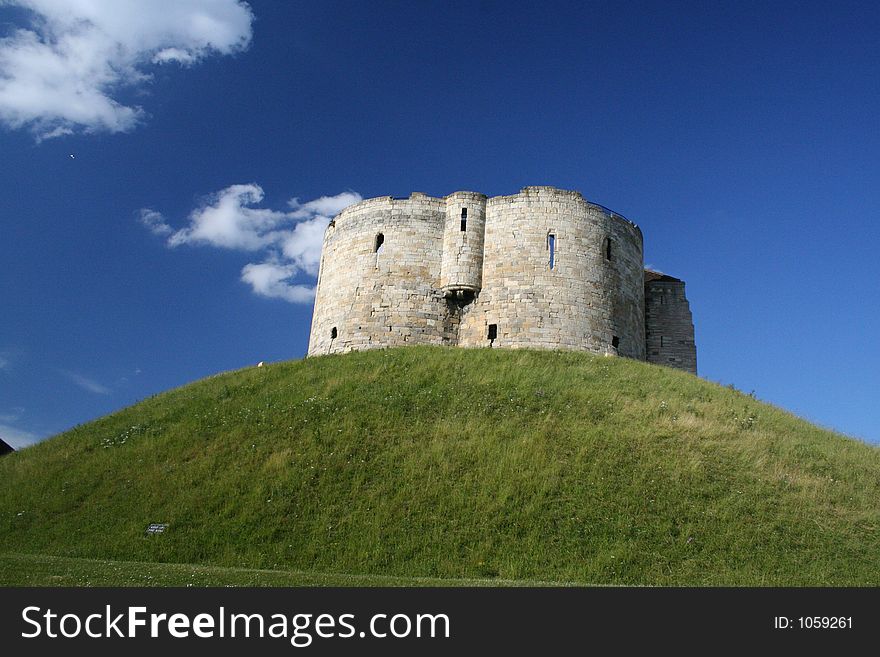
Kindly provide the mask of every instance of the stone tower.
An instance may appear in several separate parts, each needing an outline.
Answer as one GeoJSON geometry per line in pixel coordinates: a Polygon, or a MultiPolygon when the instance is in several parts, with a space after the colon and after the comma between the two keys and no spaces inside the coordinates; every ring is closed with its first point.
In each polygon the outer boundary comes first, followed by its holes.
{"type": "Polygon", "coordinates": [[[489,198],[476,192],[456,192],[440,199],[415,192],[408,198],[383,197],[365,200],[341,211],[325,233],[309,347],[309,356],[353,350],[415,344],[491,347],[571,349],[626,356],[696,372],[696,358],[690,314],[682,281],[649,279],[643,268],[643,240],[640,228],[617,213],[585,200],[580,193],[549,187],[525,187],[519,194],[489,198]],[[668,294],[669,307],[646,314],[646,292],[653,301],[660,287],[674,282],[681,286],[668,294]],[[662,335],[663,347],[649,342],[662,335]]]}
{"type": "Polygon", "coordinates": [[[696,374],[697,368],[693,320],[688,301],[685,295],[685,283],[679,279],[646,269],[645,281],[646,358],[648,362],[674,367],[696,374]]]}

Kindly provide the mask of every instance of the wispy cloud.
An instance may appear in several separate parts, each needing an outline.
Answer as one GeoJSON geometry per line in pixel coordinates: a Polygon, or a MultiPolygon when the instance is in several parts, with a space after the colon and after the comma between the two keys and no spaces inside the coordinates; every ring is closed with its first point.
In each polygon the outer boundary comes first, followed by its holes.
{"type": "Polygon", "coordinates": [[[246,49],[251,41],[253,14],[248,4],[241,0],[42,0],[0,0],[0,5],[11,5],[25,9],[29,24],[19,26],[0,41],[0,122],[12,128],[28,128],[41,140],[78,132],[125,132],[135,127],[146,114],[140,106],[126,106],[117,99],[119,90],[142,87],[151,80],[151,67],[171,64],[191,66],[211,55],[228,55],[246,49]]]}
{"type": "Polygon", "coordinates": [[[19,428],[21,419],[25,413],[24,407],[7,407],[0,415],[0,437],[9,445],[16,449],[18,449],[37,442],[42,439],[45,435],[19,428]]]}
{"type": "MultiPolygon", "coordinates": [[[[0,373],[10,373],[16,369],[25,356],[25,352],[20,348],[8,345],[0,351],[0,373]]],[[[2,0],[0,0],[0,4],[2,4],[2,0]]]]}
{"type": "Polygon", "coordinates": [[[139,218],[141,223],[154,235],[163,236],[173,233],[173,229],[166,223],[162,214],[147,208],[142,208],[139,212],[139,218]]]}
{"type": "Polygon", "coordinates": [[[37,442],[44,437],[35,433],[18,429],[8,424],[0,423],[0,437],[10,446],[17,450],[37,442]]]}
{"type": "Polygon", "coordinates": [[[276,210],[259,206],[264,200],[264,190],[255,183],[232,185],[206,198],[204,202],[189,214],[187,226],[175,231],[160,212],[147,208],[139,210],[140,221],[154,234],[167,237],[167,245],[172,248],[184,245],[203,245],[262,254],[262,262],[246,264],[240,274],[241,280],[249,285],[255,294],[271,298],[278,298],[293,303],[310,303],[314,297],[315,287],[312,281],[318,272],[323,235],[331,219],[344,208],[363,199],[357,192],[348,191],[302,203],[297,197],[288,201],[288,210],[276,210]],[[295,282],[299,276],[306,276],[307,282],[295,282]]]}
{"type": "Polygon", "coordinates": [[[89,392],[96,394],[107,395],[111,393],[111,389],[103,385],[92,379],[72,371],[64,370],[60,370],[62,374],[77,386],[89,392]]]}
{"type": "Polygon", "coordinates": [[[294,284],[292,280],[298,271],[294,265],[286,265],[269,262],[248,264],[242,269],[241,279],[250,285],[254,293],[265,297],[282,299],[292,303],[309,303],[314,299],[316,290],[313,285],[294,284]]]}
{"type": "Polygon", "coordinates": [[[21,407],[16,407],[12,408],[8,408],[5,412],[0,413],[0,423],[13,423],[17,421],[23,414],[25,409],[21,407]]]}

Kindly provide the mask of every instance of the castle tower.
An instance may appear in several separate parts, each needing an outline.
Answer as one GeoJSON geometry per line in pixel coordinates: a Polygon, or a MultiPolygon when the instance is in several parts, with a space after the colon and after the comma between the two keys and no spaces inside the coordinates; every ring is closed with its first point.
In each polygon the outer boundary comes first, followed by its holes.
{"type": "Polygon", "coordinates": [[[475,192],[457,192],[441,198],[414,192],[409,198],[379,197],[362,201],[341,211],[325,232],[308,352],[310,356],[357,350],[417,344],[480,347],[572,349],[644,360],[695,372],[696,362],[692,321],[682,281],[669,277],[645,279],[642,230],[622,216],[585,199],[579,192],[540,186],[523,188],[517,195],[489,197],[475,192]]]}
{"type": "Polygon", "coordinates": [[[679,279],[647,269],[644,276],[645,287],[646,357],[648,362],[680,369],[696,374],[697,368],[694,329],[689,303],[685,295],[685,283],[679,279]]]}
{"type": "Polygon", "coordinates": [[[381,197],[362,201],[343,210],[331,223],[324,237],[308,354],[316,355],[411,344],[450,344],[445,300],[438,288],[446,204],[443,200],[415,192],[408,198],[381,197]]]}
{"type": "Polygon", "coordinates": [[[488,198],[486,209],[482,290],[474,305],[462,316],[458,344],[471,347],[552,348],[576,349],[644,359],[644,295],[641,230],[623,217],[585,200],[579,192],[542,186],[525,188],[515,195],[488,198]]]}
{"type": "Polygon", "coordinates": [[[482,281],[486,195],[472,192],[456,192],[446,197],[446,212],[443,239],[443,250],[441,263],[440,287],[444,296],[466,302],[470,301],[481,289],[482,281]]]}

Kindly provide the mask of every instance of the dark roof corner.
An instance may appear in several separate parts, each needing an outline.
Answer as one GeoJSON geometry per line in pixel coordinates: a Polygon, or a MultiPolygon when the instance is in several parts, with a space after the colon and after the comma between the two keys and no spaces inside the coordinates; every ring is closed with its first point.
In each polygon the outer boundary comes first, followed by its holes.
{"type": "Polygon", "coordinates": [[[11,452],[15,451],[11,446],[1,439],[0,440],[0,456],[4,455],[11,452]]]}
{"type": "Polygon", "coordinates": [[[682,282],[682,280],[659,272],[648,269],[644,269],[644,279],[645,283],[656,281],[667,282],[682,282]]]}

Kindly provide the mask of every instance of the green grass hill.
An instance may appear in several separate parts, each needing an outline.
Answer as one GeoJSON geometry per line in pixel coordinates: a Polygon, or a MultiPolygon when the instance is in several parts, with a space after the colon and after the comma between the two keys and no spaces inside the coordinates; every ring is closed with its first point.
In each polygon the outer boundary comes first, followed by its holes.
{"type": "Polygon", "coordinates": [[[159,395],[0,460],[0,584],[463,584],[712,585],[880,585],[880,449],[817,427],[744,394],[678,371],[620,358],[556,352],[407,348],[329,356],[225,373],[159,395]],[[149,523],[168,523],[165,534],[146,535],[149,523]]]}

